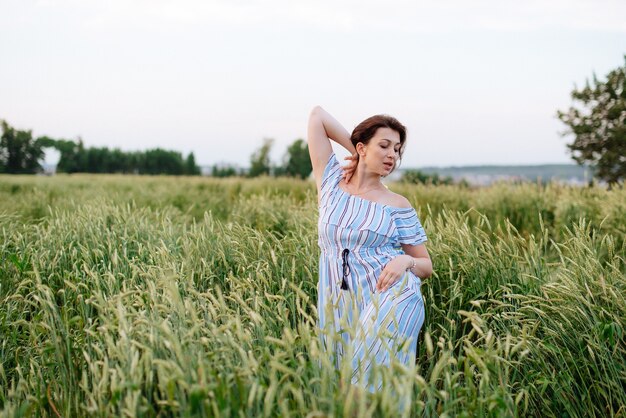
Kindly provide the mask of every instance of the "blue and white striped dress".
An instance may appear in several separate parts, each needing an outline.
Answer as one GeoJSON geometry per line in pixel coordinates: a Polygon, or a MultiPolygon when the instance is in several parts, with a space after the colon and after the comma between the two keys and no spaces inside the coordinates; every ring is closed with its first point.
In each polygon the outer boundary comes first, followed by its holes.
{"type": "Polygon", "coordinates": [[[352,383],[366,382],[370,392],[381,388],[382,381],[368,378],[372,362],[389,366],[392,355],[401,363],[408,366],[415,363],[417,338],[424,320],[424,305],[420,289],[421,279],[409,272],[385,292],[376,292],[376,283],[385,265],[395,257],[403,253],[400,244],[418,245],[426,241],[426,235],[414,209],[393,207],[354,196],[343,191],[338,185],[342,177],[341,167],[332,152],[323,174],[319,207],[318,242],[321,250],[318,289],[318,314],[322,343],[326,352],[332,354],[337,368],[345,355],[350,355],[353,369],[352,383]]]}

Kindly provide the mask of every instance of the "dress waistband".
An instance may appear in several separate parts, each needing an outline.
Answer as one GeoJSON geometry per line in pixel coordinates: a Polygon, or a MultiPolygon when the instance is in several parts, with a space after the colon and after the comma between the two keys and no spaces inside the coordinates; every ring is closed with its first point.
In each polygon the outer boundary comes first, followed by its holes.
{"type": "Polygon", "coordinates": [[[369,247],[359,247],[353,248],[337,247],[330,249],[328,248],[320,247],[321,251],[325,256],[339,260],[343,258],[343,251],[348,250],[352,256],[353,255],[361,257],[380,257],[381,253],[390,255],[401,254],[403,253],[402,248],[397,248],[391,245],[385,245],[387,246],[369,247]]]}

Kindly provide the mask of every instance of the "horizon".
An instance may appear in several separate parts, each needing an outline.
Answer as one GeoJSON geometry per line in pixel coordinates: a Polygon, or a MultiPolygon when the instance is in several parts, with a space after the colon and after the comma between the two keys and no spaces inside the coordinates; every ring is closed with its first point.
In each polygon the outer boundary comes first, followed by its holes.
{"type": "MultiPolygon", "coordinates": [[[[588,169],[592,167],[588,165],[580,165],[575,162],[569,163],[564,163],[531,164],[515,164],[495,165],[491,164],[475,165],[435,166],[411,167],[400,166],[394,171],[411,170],[446,169],[457,169],[480,168],[505,168],[509,167],[520,168],[558,167],[579,167],[582,169],[588,169]]],[[[46,168],[55,168],[58,162],[52,163],[45,161],[41,163],[46,168]]],[[[201,168],[211,168],[217,164],[203,164],[197,163],[197,166],[201,168]]],[[[233,167],[239,169],[249,169],[249,166],[240,166],[232,164],[233,167]]],[[[225,167],[219,165],[218,163],[218,167],[225,167]]],[[[226,166],[229,164],[225,162],[226,166]]]]}
{"type": "MultiPolygon", "coordinates": [[[[570,161],[560,162],[517,163],[503,164],[483,163],[485,164],[437,165],[426,165],[418,167],[398,167],[398,170],[407,169],[426,169],[433,168],[442,169],[451,168],[488,167],[527,167],[550,166],[573,166],[588,167],[590,164],[581,165],[572,159],[570,161]]],[[[60,154],[57,150],[49,148],[44,148],[45,155],[42,164],[49,166],[57,166],[60,154]]],[[[216,166],[232,166],[240,169],[249,167],[249,161],[243,164],[238,164],[226,161],[221,162],[216,162],[209,164],[204,164],[200,162],[196,162],[199,167],[206,168],[216,166]]],[[[333,150],[341,161],[348,153],[333,143],[333,150]]],[[[136,149],[126,149],[115,147],[125,152],[145,151],[151,148],[147,148],[142,150],[136,149]]],[[[280,164],[279,159],[272,159],[271,162],[272,165],[280,164]]],[[[173,149],[167,149],[171,151],[180,152],[179,150],[173,149]]],[[[187,154],[181,152],[183,159],[187,154]]],[[[195,152],[191,150],[194,154],[195,158],[195,152]]],[[[112,150],[115,148],[109,148],[112,150]]],[[[36,138],[35,134],[33,137],[36,138]]]]}

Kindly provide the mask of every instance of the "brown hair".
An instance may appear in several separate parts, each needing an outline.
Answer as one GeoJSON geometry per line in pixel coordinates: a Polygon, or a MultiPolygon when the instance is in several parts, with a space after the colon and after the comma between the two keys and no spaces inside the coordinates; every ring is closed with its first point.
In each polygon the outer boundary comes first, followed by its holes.
{"type": "Polygon", "coordinates": [[[398,132],[400,139],[399,157],[390,173],[394,171],[397,167],[397,161],[401,159],[405,148],[406,134],[406,127],[395,118],[391,116],[382,114],[369,117],[357,125],[352,132],[350,139],[354,147],[360,142],[367,145],[378,129],[385,127],[398,132]]]}

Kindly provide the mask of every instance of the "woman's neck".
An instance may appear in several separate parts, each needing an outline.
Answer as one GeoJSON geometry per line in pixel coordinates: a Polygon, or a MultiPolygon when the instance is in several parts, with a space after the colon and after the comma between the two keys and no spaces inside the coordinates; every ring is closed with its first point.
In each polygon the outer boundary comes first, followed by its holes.
{"type": "Polygon", "coordinates": [[[350,180],[351,189],[353,193],[365,192],[371,190],[373,190],[382,186],[381,177],[380,175],[376,173],[368,172],[364,165],[360,164],[356,168],[355,172],[350,180]]]}

